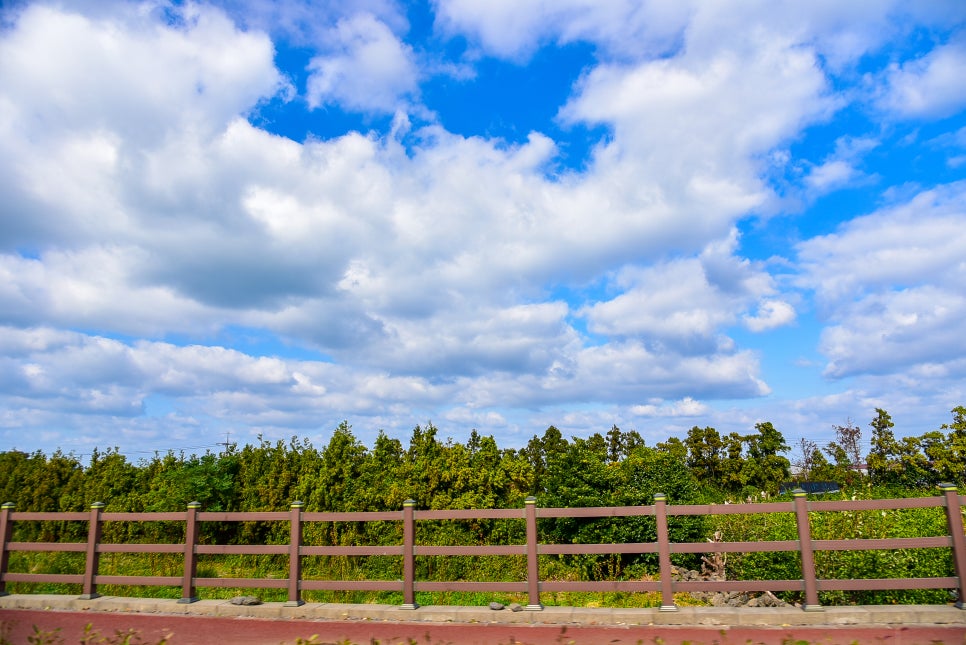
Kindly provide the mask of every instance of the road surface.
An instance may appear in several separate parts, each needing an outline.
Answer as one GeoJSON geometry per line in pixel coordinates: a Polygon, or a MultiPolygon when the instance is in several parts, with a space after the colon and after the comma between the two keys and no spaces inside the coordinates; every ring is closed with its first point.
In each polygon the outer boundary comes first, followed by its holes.
{"type": "Polygon", "coordinates": [[[138,638],[132,638],[131,645],[155,645],[164,637],[169,645],[210,645],[224,643],[235,645],[295,645],[298,639],[320,644],[355,645],[635,645],[750,645],[797,645],[802,641],[824,645],[937,645],[966,645],[966,625],[867,626],[796,626],[767,628],[739,627],[661,626],[539,625],[485,624],[354,621],[334,621],[192,616],[188,615],[22,610],[0,610],[0,645],[28,645],[28,638],[36,635],[33,627],[62,639],[48,642],[78,645],[88,624],[102,636],[116,639],[116,634],[135,629],[138,638]]]}

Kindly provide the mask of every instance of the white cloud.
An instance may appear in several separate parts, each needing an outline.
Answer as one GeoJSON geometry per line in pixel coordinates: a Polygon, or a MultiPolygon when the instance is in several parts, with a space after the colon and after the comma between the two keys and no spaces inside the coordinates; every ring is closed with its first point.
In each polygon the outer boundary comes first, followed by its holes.
{"type": "Polygon", "coordinates": [[[326,42],[328,35],[328,26],[351,14],[366,13],[373,15],[396,31],[405,30],[408,26],[403,7],[392,0],[354,0],[350,4],[340,0],[288,0],[281,2],[274,0],[219,0],[216,4],[221,7],[237,22],[248,28],[269,32],[276,37],[292,41],[300,45],[316,45],[326,42]]]}
{"type": "Polygon", "coordinates": [[[141,251],[130,248],[106,247],[88,247],[74,251],[49,251],[35,259],[6,254],[0,256],[0,324],[14,324],[28,327],[48,324],[96,329],[109,329],[119,333],[156,335],[166,332],[197,333],[215,327],[217,312],[179,295],[166,286],[139,287],[131,284],[130,268],[141,251]]]}
{"type": "Polygon", "coordinates": [[[400,106],[403,99],[416,90],[418,74],[412,49],[400,41],[387,26],[370,14],[361,13],[339,21],[328,37],[328,51],[312,59],[309,65],[310,74],[307,84],[307,99],[310,107],[315,108],[328,104],[335,104],[352,111],[393,113],[400,106]]]}
{"type": "Polygon", "coordinates": [[[545,303],[503,307],[481,307],[466,301],[462,307],[455,301],[450,306],[432,316],[408,319],[400,318],[384,321],[385,333],[381,338],[372,338],[368,347],[355,349],[358,359],[387,368],[396,373],[434,374],[438,377],[448,377],[455,374],[472,375],[493,371],[513,373],[542,373],[556,360],[567,354],[571,345],[577,342],[575,332],[564,322],[568,307],[563,303],[545,303]]]}
{"type": "Polygon", "coordinates": [[[784,326],[794,321],[796,316],[794,307],[786,301],[768,299],[761,302],[755,315],[745,315],[743,319],[745,324],[751,331],[760,332],[784,326]]]}
{"type": "MultiPolygon", "coordinates": [[[[0,125],[0,185],[12,206],[31,216],[3,220],[3,247],[39,248],[52,241],[70,245],[92,240],[108,244],[138,232],[127,199],[135,198],[141,212],[152,216],[180,208],[186,196],[175,179],[199,168],[195,154],[231,120],[282,89],[281,79],[272,62],[272,43],[264,36],[240,32],[218,11],[194,7],[183,8],[184,25],[159,27],[146,5],[117,5],[115,13],[96,19],[36,4],[26,7],[0,41],[0,105],[6,106],[0,125]],[[162,185],[138,195],[140,187],[151,188],[153,154],[170,146],[172,158],[162,185]]],[[[201,172],[195,182],[207,180],[201,172]]]]}
{"type": "MultiPolygon", "coordinates": [[[[670,395],[676,388],[673,383],[687,380],[696,397],[729,387],[734,395],[758,395],[767,390],[753,375],[757,365],[746,355],[686,358],[670,364],[636,344],[578,351],[569,374],[552,371],[539,378],[495,371],[478,378],[461,378],[444,385],[419,376],[394,376],[380,371],[311,361],[252,356],[219,346],[176,346],[168,343],[141,341],[129,344],[108,338],[36,328],[24,330],[0,328],[4,351],[3,408],[45,411],[43,417],[27,414],[2,420],[8,438],[36,424],[60,424],[62,445],[109,445],[116,440],[118,424],[140,427],[139,433],[164,419],[145,416],[145,410],[162,398],[170,402],[168,421],[179,427],[193,418],[207,425],[209,435],[242,425],[253,431],[285,434],[283,428],[299,427],[314,433],[347,417],[359,418],[370,440],[378,427],[404,428],[415,409],[446,409],[446,419],[469,421],[482,428],[506,428],[511,423],[496,406],[527,407],[538,401],[552,405],[592,394],[598,401],[633,402],[645,391],[657,396],[670,395]],[[71,437],[75,414],[113,416],[114,425],[105,420],[89,423],[88,435],[71,437]]],[[[672,406],[674,416],[699,414],[702,405],[689,397],[672,406]]]]}
{"type": "Polygon", "coordinates": [[[831,160],[813,168],[805,179],[806,186],[819,193],[828,193],[831,189],[847,185],[856,175],[856,169],[846,161],[840,160],[831,160]]]}
{"type": "MultiPolygon", "coordinates": [[[[394,142],[353,135],[302,145],[266,134],[243,121],[222,116],[222,125],[206,136],[190,128],[156,143],[142,142],[135,148],[125,132],[108,131],[100,169],[93,178],[75,173],[73,167],[100,168],[84,160],[62,170],[81,184],[99,185],[116,223],[110,235],[119,243],[100,249],[106,266],[113,266],[111,289],[85,270],[73,275],[75,293],[96,292],[101,299],[122,303],[163,296],[171,305],[141,308],[143,326],[177,302],[193,321],[207,311],[229,316],[228,320],[268,324],[281,333],[319,343],[330,352],[352,337],[349,347],[361,347],[372,333],[375,347],[406,339],[383,354],[388,364],[441,365],[447,351],[426,349],[438,338],[450,338],[458,344],[476,337],[473,321],[465,319],[462,297],[484,297],[482,312],[512,311],[521,298],[536,297],[543,281],[593,280],[601,271],[626,262],[645,262],[675,247],[694,252],[729,230],[732,217],[761,199],[759,182],[731,176],[734,165],[721,159],[696,178],[682,169],[700,151],[693,144],[669,170],[634,136],[621,136],[623,152],[607,151],[585,177],[546,178],[542,167],[554,153],[553,141],[535,132],[523,146],[507,147],[496,141],[456,137],[434,127],[418,131],[422,141],[407,157],[394,142]],[[684,181],[686,198],[675,192],[684,181]]],[[[347,36],[389,32],[364,15],[341,26],[347,36]]],[[[707,306],[701,334],[708,335],[737,314],[720,314],[707,306]]],[[[59,203],[57,226],[75,220],[85,230],[78,203],[59,203]]],[[[504,354],[481,349],[464,369],[472,371],[504,354]]],[[[699,110],[705,93],[658,108],[699,110]]],[[[598,117],[616,118],[623,128],[637,108],[598,117]]],[[[25,146],[21,161],[41,163],[42,154],[25,146]]],[[[175,38],[203,36],[191,30],[172,32],[175,38]]],[[[80,308],[72,322],[89,325],[80,308]]],[[[763,137],[761,145],[784,132],[781,128],[763,137]]],[[[170,119],[157,116],[157,128],[166,128],[170,119]]],[[[549,335],[566,345],[569,333],[549,335]]],[[[103,218],[95,237],[104,240],[103,218]]],[[[732,127],[731,138],[748,139],[732,127]]],[[[90,310],[113,311],[90,302],[90,310]]],[[[70,321],[69,308],[57,320],[70,321]]],[[[205,122],[218,124],[217,112],[205,122]]]]}
{"type": "MultiPolygon", "coordinates": [[[[821,350],[830,360],[825,372],[831,377],[841,377],[853,374],[899,372],[907,370],[927,371],[931,377],[961,378],[966,375],[966,353],[962,349],[960,322],[966,314],[966,301],[961,292],[929,286],[921,286],[865,296],[840,313],[841,322],[826,329],[822,334],[821,350]]],[[[959,270],[959,279],[966,278],[959,270]]]]}
{"type": "MultiPolygon", "coordinates": [[[[738,238],[733,234],[724,243],[710,245],[700,257],[653,264],[646,267],[628,267],[621,271],[614,283],[620,294],[609,300],[585,306],[579,313],[587,318],[590,331],[597,334],[640,337],[650,344],[672,347],[678,351],[703,352],[729,347],[731,342],[719,336],[721,329],[733,323],[739,315],[761,298],[775,292],[772,280],[762,267],[732,255],[738,238]]],[[[787,322],[788,312],[777,305],[779,312],[769,312],[768,323],[773,327],[787,322]]],[[[767,326],[760,315],[753,320],[762,320],[762,330],[767,326]]]]}
{"type": "Polygon", "coordinates": [[[940,27],[962,22],[965,12],[957,0],[926,3],[909,3],[896,0],[869,2],[809,2],[751,0],[724,4],[687,0],[672,2],[658,0],[597,2],[593,0],[537,0],[521,4],[506,0],[482,3],[471,0],[435,0],[436,27],[447,35],[463,35],[488,54],[520,61],[527,58],[542,44],[549,42],[564,44],[582,41],[592,43],[606,56],[629,60],[663,58],[686,49],[702,52],[735,44],[751,33],[766,31],[779,32],[794,38],[800,44],[815,48],[832,69],[839,70],[908,30],[911,23],[940,27]]]}
{"type": "Polygon", "coordinates": [[[115,132],[130,140],[158,140],[171,128],[219,126],[236,115],[247,112],[259,99],[283,89],[283,81],[272,63],[273,45],[264,34],[241,32],[219,11],[192,4],[180,10],[183,23],[160,28],[150,5],[116,5],[110,15],[94,18],[33,3],[19,13],[14,30],[7,32],[0,46],[0,68],[5,96],[15,95],[19,109],[44,130],[45,139],[78,130],[115,132]]]}
{"type": "Polygon", "coordinates": [[[962,71],[966,66],[966,38],[961,37],[956,41],[937,47],[918,59],[891,66],[886,73],[886,87],[877,102],[879,107],[902,118],[914,118],[918,117],[939,118],[951,115],[966,107],[966,89],[962,80],[962,71]]]}
{"type": "Polygon", "coordinates": [[[811,200],[846,186],[855,187],[869,182],[875,178],[867,175],[860,169],[863,155],[879,146],[879,142],[872,138],[863,138],[844,137],[837,139],[834,152],[821,163],[810,167],[803,180],[808,196],[811,200]]]}
{"type": "Polygon", "coordinates": [[[709,225],[763,208],[774,196],[761,178],[765,157],[808,124],[823,121],[835,111],[839,99],[832,97],[814,51],[778,34],[752,34],[743,42],[706,52],[685,51],[677,57],[630,64],[604,64],[585,74],[570,102],[560,112],[565,122],[609,125],[614,129],[614,140],[598,152],[598,169],[614,174],[611,164],[632,168],[637,180],[664,197],[677,213],[701,213],[709,225]]]}
{"type": "MultiPolygon", "coordinates": [[[[845,103],[828,76],[891,37],[898,5],[626,2],[436,3],[438,31],[471,36],[464,67],[483,51],[522,61],[542,43],[591,42],[601,63],[587,69],[561,110],[558,126],[601,126],[607,133],[582,170],[558,169],[559,143],[539,131],[518,142],[449,133],[419,104],[420,84],[444,65],[404,39],[408,26],[401,8],[376,0],[347,9],[337,3],[236,1],[226,14],[209,4],[85,3],[86,11],[31,3],[0,35],[0,346],[4,439],[32,429],[68,428],[78,445],[126,436],[153,438],[243,428],[283,436],[359,416],[370,429],[406,426],[424,414],[510,433],[553,412],[574,426],[616,419],[673,421],[715,412],[707,400],[761,397],[771,392],[757,354],[726,335],[738,323],[757,333],[793,323],[799,303],[762,263],[745,260],[735,231],[740,220],[777,200],[763,170],[770,159],[802,169],[804,188],[813,197],[869,177],[862,162],[875,139],[843,136],[824,160],[800,162],[790,154],[805,129],[828,118],[845,103]],[[298,35],[296,43],[316,48],[307,84],[310,119],[326,119],[325,106],[396,118],[391,131],[295,141],[261,130],[244,117],[266,101],[284,102],[293,91],[275,65],[273,44],[264,31],[298,35]],[[325,355],[326,361],[265,356],[223,346],[235,327],[253,329],[295,354],[325,355]]],[[[821,339],[831,375],[865,377],[906,369],[933,379],[962,373],[962,356],[940,353],[961,315],[963,187],[951,185],[881,211],[798,246],[799,289],[816,295],[828,327],[821,339]]],[[[920,99],[916,114],[940,115],[960,104],[942,76],[960,53],[952,45],[872,79],[920,99]]]]}
{"type": "Polygon", "coordinates": [[[836,233],[815,237],[798,245],[798,256],[803,273],[799,284],[816,290],[819,299],[830,311],[867,293],[933,283],[950,289],[960,284],[960,273],[964,270],[961,251],[966,245],[962,223],[966,207],[966,183],[961,182],[918,193],[910,200],[843,224],[836,233]]]}
{"type": "Polygon", "coordinates": [[[636,416],[648,418],[653,417],[695,417],[708,414],[710,410],[709,406],[693,399],[688,396],[683,399],[659,405],[653,404],[644,404],[632,406],[629,411],[636,416]]]}
{"type": "MultiPolygon", "coordinates": [[[[349,413],[368,415],[385,403],[400,399],[412,403],[435,400],[439,395],[430,383],[415,377],[389,377],[376,372],[355,372],[325,363],[252,356],[219,346],[176,346],[168,343],[141,341],[129,344],[108,338],[36,328],[22,330],[7,327],[0,329],[4,344],[4,407],[16,409],[22,406],[37,407],[66,416],[74,412],[110,414],[116,416],[143,416],[146,403],[154,397],[169,397],[178,415],[208,419],[214,428],[259,418],[258,425],[289,424],[311,427],[349,413]]],[[[30,419],[10,419],[8,427],[30,427],[30,419]]],[[[112,441],[106,434],[98,442],[112,441]]]]}
{"type": "Polygon", "coordinates": [[[688,2],[637,2],[626,0],[603,3],[586,0],[542,0],[524,3],[502,0],[481,3],[471,0],[435,0],[436,26],[445,33],[467,35],[487,52],[498,56],[519,60],[526,58],[544,41],[553,40],[563,43],[586,40],[618,54],[640,53],[659,54],[673,50],[678,44],[691,10],[688,2]]]}
{"type": "MultiPolygon", "coordinates": [[[[120,414],[139,420],[160,396],[169,398],[177,427],[208,418],[214,426],[309,427],[319,419],[357,414],[388,425],[420,409],[471,410],[480,423],[507,418],[499,411],[504,405],[527,407],[566,402],[639,402],[643,390],[656,397],[758,396],[769,390],[759,376],[757,357],[717,338],[717,330],[770,291],[766,274],[733,256],[730,218],[759,198],[711,171],[690,184],[691,196],[683,199],[663,187],[666,171],[640,181],[643,168],[661,169],[636,141],[625,152],[603,151],[597,166],[585,175],[548,176],[546,166],[556,152],[554,141],[536,132],[520,145],[448,133],[428,125],[406,135],[415,142],[407,151],[394,138],[353,134],[300,144],[260,130],[237,116],[279,89],[279,76],[259,34],[242,35],[219,15],[200,10],[184,27],[120,23],[52,12],[16,26],[27,50],[41,46],[44,20],[70,22],[80,42],[98,42],[97,34],[115,29],[121,50],[155,38],[180,43],[175,52],[155,46],[153,66],[126,73],[127,95],[149,97],[159,79],[188,105],[187,116],[164,105],[143,112],[140,127],[156,137],[116,126],[101,116],[114,106],[96,106],[84,121],[41,133],[20,107],[54,101],[46,110],[62,109],[75,114],[70,102],[79,91],[51,97],[48,89],[4,83],[0,92],[13,107],[1,121],[11,136],[1,142],[5,158],[16,158],[25,187],[11,187],[28,212],[47,214],[34,229],[17,233],[39,251],[35,257],[21,256],[18,240],[2,258],[7,325],[50,325],[162,338],[170,334],[215,337],[230,324],[268,330],[298,346],[317,347],[339,363],[290,362],[247,355],[217,346],[180,347],[152,341],[125,345],[102,337],[78,337],[75,350],[37,354],[21,362],[44,367],[50,390],[27,389],[16,407],[29,407],[32,398],[57,390],[56,399],[72,410],[111,405],[120,414]],[[694,280],[696,299],[716,293],[724,314],[707,305],[694,309],[694,321],[706,320],[687,332],[709,342],[705,353],[625,340],[615,345],[585,347],[564,302],[545,298],[544,285],[595,280],[604,271],[632,263],[644,266],[676,246],[701,258],[669,262],[694,280]],[[237,81],[258,90],[223,104],[181,95],[177,90],[190,81],[177,74],[186,57],[181,52],[209,51],[195,38],[253,46],[252,77],[237,81]],[[89,364],[90,383],[69,371],[57,382],[55,366],[89,364]],[[42,188],[51,185],[52,160],[63,177],[59,193],[42,188]],[[112,355],[113,377],[95,355],[112,355]]],[[[346,66],[368,59],[376,72],[400,43],[370,16],[342,23],[333,33],[346,66]]],[[[680,330],[661,327],[660,316],[678,310],[686,319],[691,315],[666,294],[648,329],[675,340],[680,330]]],[[[388,107],[416,81],[404,73],[379,102],[388,107]]],[[[186,78],[209,77],[203,56],[192,60],[186,78]]],[[[613,316],[596,315],[601,328],[621,324],[613,316]]],[[[54,80],[60,73],[56,60],[44,59],[54,80]]],[[[147,432],[156,414],[132,424],[147,432]]],[[[338,92],[363,92],[362,84],[338,92]]]]}
{"type": "Polygon", "coordinates": [[[821,349],[830,361],[825,371],[832,378],[865,373],[878,374],[930,367],[959,376],[964,357],[959,327],[966,305],[962,295],[962,284],[966,283],[966,264],[962,259],[966,238],[963,222],[966,215],[966,185],[960,183],[921,193],[909,201],[854,220],[842,226],[838,232],[801,243],[797,249],[803,272],[799,284],[813,290],[831,324],[822,334],[821,349]]]}

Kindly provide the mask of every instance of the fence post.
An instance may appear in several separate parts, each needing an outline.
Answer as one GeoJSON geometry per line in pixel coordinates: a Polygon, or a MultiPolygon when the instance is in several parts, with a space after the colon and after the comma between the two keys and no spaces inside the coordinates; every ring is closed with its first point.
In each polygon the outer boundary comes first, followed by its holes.
{"type": "Polygon", "coordinates": [[[792,492],[800,549],[802,572],[805,589],[806,600],[803,606],[803,611],[824,611],[818,600],[817,581],[813,549],[810,531],[810,525],[807,504],[807,493],[799,487],[792,492]]]}
{"type": "Polygon", "coordinates": [[[305,603],[300,597],[301,577],[301,563],[300,550],[302,542],[302,533],[301,514],[305,504],[301,501],[292,501],[290,508],[290,528],[289,561],[288,599],[283,606],[290,607],[298,607],[305,603]]]}
{"type": "Polygon", "coordinates": [[[196,576],[197,566],[195,549],[198,534],[197,517],[201,504],[196,501],[188,503],[186,513],[186,524],[182,596],[177,602],[181,604],[189,604],[198,601],[194,580],[196,576]]]}
{"type": "Polygon", "coordinates": [[[415,533],[414,514],[415,500],[407,499],[403,504],[403,588],[404,602],[400,609],[414,610],[420,607],[415,601],[414,581],[415,573],[414,559],[415,553],[415,533]]]}
{"type": "Polygon", "coordinates": [[[966,535],[964,535],[964,529],[961,506],[957,489],[953,483],[942,483],[938,485],[944,494],[948,528],[951,537],[955,570],[959,582],[958,597],[955,606],[960,609],[966,609],[966,535]]]}
{"type": "Polygon", "coordinates": [[[8,568],[9,558],[9,552],[7,546],[12,538],[12,527],[13,523],[10,516],[16,506],[13,502],[5,502],[0,507],[0,597],[8,595],[4,578],[8,568]]]}
{"type": "Polygon", "coordinates": [[[543,607],[540,601],[540,593],[538,549],[538,538],[536,518],[536,497],[528,496],[525,500],[526,535],[527,541],[528,603],[524,610],[531,611],[541,611],[543,607]]]}
{"type": "Polygon", "coordinates": [[[86,560],[81,599],[85,600],[96,599],[101,595],[96,592],[95,576],[97,576],[99,561],[99,554],[98,547],[101,537],[101,524],[100,517],[105,504],[99,501],[92,504],[90,513],[88,539],[86,547],[86,560]]]}
{"type": "Polygon", "coordinates": [[[670,542],[667,521],[666,505],[667,497],[664,493],[655,493],[654,497],[660,574],[662,602],[660,612],[673,612],[678,610],[673,598],[672,564],[670,558],[670,542]]]}

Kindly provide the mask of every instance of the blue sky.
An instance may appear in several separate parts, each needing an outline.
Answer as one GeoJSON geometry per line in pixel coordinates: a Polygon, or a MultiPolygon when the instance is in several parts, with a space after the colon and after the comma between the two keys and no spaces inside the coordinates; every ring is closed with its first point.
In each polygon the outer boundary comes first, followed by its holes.
{"type": "Polygon", "coordinates": [[[305,437],[322,446],[342,419],[370,446],[379,429],[406,440],[415,424],[436,423],[442,435],[462,442],[473,428],[515,448],[553,424],[570,436],[635,428],[651,445],[698,425],[745,433],[770,420],[794,446],[802,438],[826,442],[837,424],[867,425],[878,406],[892,413],[901,437],[938,428],[966,398],[966,65],[966,6],[961,2],[655,2],[434,0],[143,2],[6,2],[0,33],[0,449],[89,452],[96,446],[144,456],[156,451],[218,449],[218,442],[305,437]]]}

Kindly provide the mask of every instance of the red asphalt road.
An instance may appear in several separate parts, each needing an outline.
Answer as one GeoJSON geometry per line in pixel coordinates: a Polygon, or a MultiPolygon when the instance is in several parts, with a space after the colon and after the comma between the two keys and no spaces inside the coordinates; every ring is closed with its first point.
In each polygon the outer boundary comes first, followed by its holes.
{"type": "Polygon", "coordinates": [[[79,643],[87,624],[106,638],[135,629],[140,639],[131,642],[155,645],[165,636],[169,645],[204,645],[224,643],[235,645],[294,645],[298,637],[318,644],[395,645],[587,645],[634,645],[638,644],[675,645],[687,642],[691,645],[791,645],[801,640],[823,645],[937,645],[966,645],[966,626],[788,627],[762,628],[736,627],[725,628],[676,626],[576,626],[432,623],[398,623],[363,621],[274,620],[228,617],[22,610],[0,610],[0,644],[27,645],[35,626],[46,633],[56,630],[64,645],[79,643]]]}

